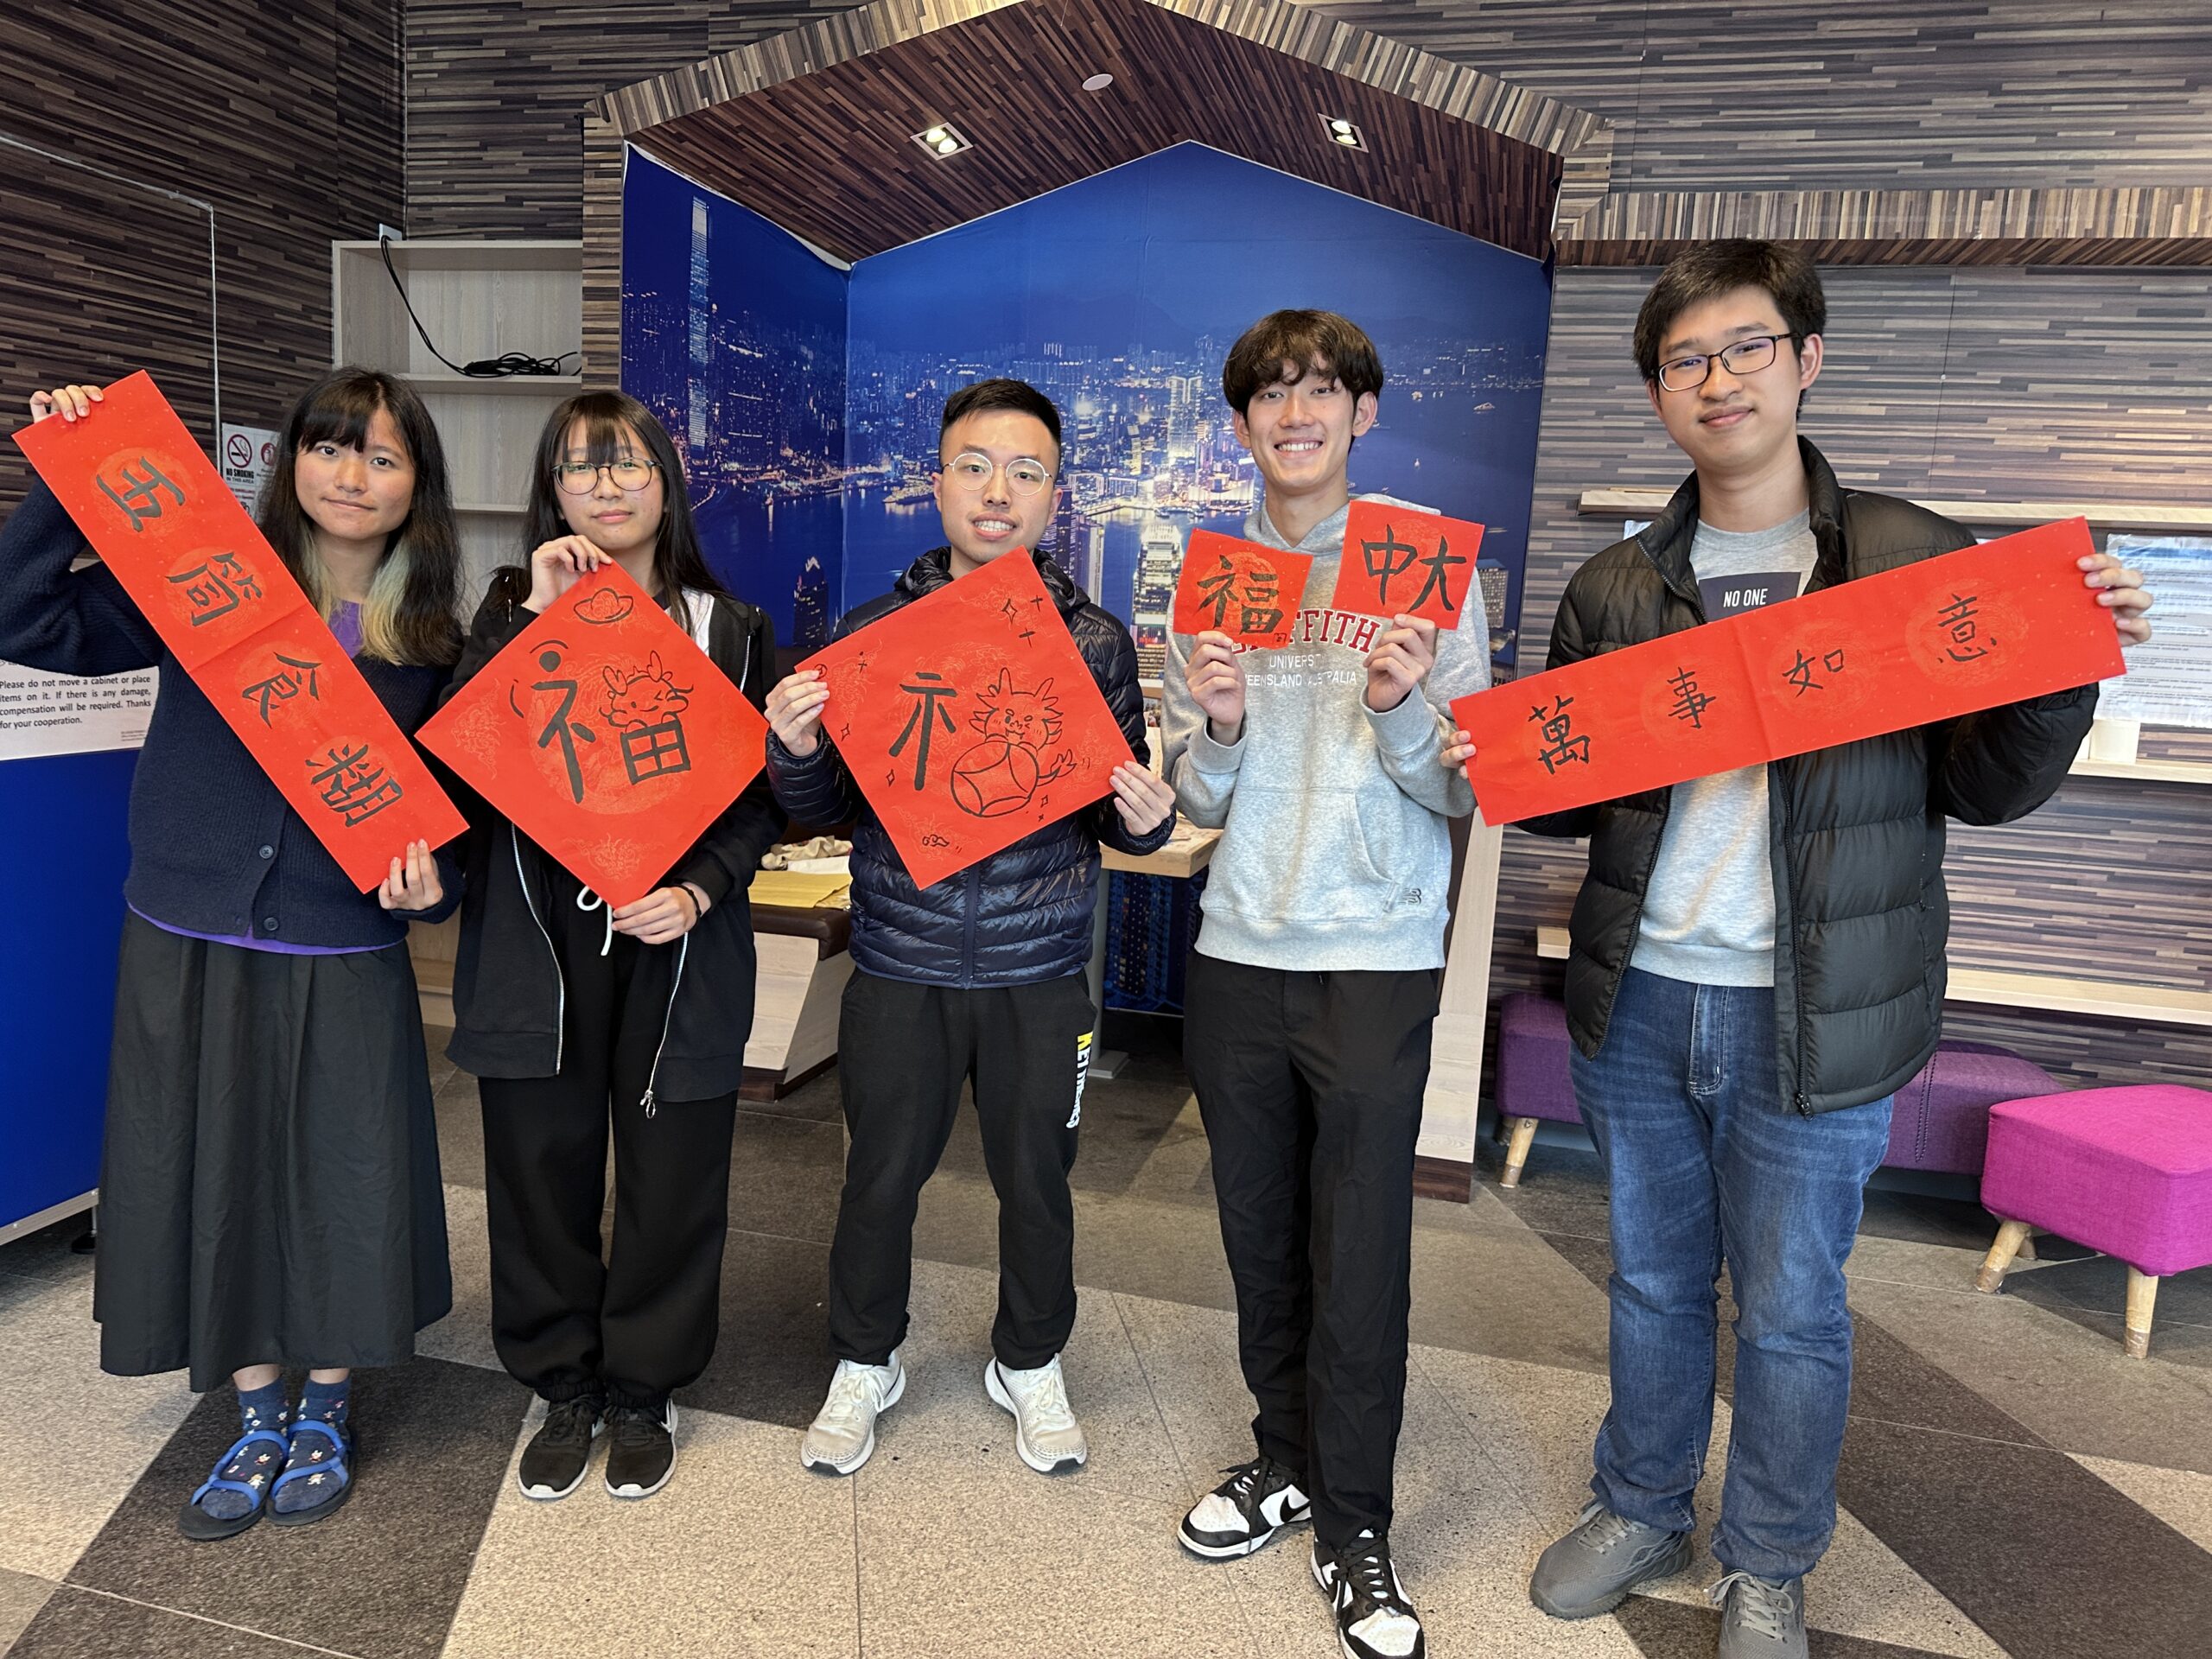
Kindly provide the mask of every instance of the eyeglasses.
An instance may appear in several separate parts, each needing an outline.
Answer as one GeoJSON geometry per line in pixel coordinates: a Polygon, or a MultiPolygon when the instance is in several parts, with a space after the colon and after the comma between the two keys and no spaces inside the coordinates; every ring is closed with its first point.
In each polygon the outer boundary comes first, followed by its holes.
{"type": "MultiPolygon", "coordinates": [[[[988,485],[995,471],[1000,470],[989,458],[976,452],[963,452],[944,463],[944,473],[957,486],[968,493],[980,493],[988,485]]],[[[1015,493],[1027,497],[1039,494],[1051,481],[1052,473],[1039,461],[1023,456],[1007,463],[1003,469],[1008,486],[1015,493]]]]}
{"type": "Polygon", "coordinates": [[[1702,386],[1709,378],[1715,360],[1734,376],[1741,377],[1764,369],[1774,360],[1778,341],[1787,338],[1795,345],[1797,336],[1793,334],[1751,336],[1735,341],[1717,353],[1688,355],[1659,365],[1657,378],[1662,389],[1678,392],[1702,386]]]}
{"type": "Polygon", "coordinates": [[[555,480],[563,492],[575,495],[588,495],[595,490],[601,474],[605,474],[618,489],[626,493],[642,490],[652,481],[658,464],[650,461],[626,459],[610,462],[567,461],[557,463],[554,469],[555,480]]]}

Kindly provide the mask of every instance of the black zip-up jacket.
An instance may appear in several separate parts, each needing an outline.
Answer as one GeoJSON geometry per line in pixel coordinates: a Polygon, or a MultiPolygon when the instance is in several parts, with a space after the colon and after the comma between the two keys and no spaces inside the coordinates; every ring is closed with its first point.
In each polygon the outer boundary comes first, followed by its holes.
{"type": "MultiPolygon", "coordinates": [[[[124,894],[130,907],[156,922],[193,932],[331,948],[384,948],[404,941],[410,921],[441,921],[461,900],[461,866],[450,846],[435,854],[444,895],[437,906],[417,912],[387,912],[356,887],[165,645],[109,569],[99,563],[73,572],[73,561],[90,548],[49,487],[37,480],[0,533],[0,659],[54,672],[96,677],[158,666],[157,699],[133,776],[127,823],[131,857],[124,894]]],[[[448,670],[396,664],[363,655],[354,664],[401,730],[411,735],[434,709],[448,670]]]]}
{"type": "MultiPolygon", "coordinates": [[[[466,855],[467,881],[454,984],[455,1030],[447,1052],[455,1064],[478,1077],[531,1079],[557,1073],[566,989],[543,924],[556,862],[472,791],[463,801],[473,823],[466,855]]],[[[680,952],[666,1022],[647,1094],[672,1101],[713,1098],[739,1088],[751,1025],[757,967],[748,899],[751,878],[783,823],[764,776],[757,776],[664,876],[659,885],[691,882],[705,892],[710,906],[695,928],[675,942],[643,950],[680,952]]],[[[772,628],[765,613],[727,595],[716,595],[709,630],[709,657],[756,707],[762,706],[776,660],[772,628]]],[[[448,698],[536,618],[521,602],[528,594],[527,575],[510,569],[497,575],[474,620],[448,698]]]]}
{"type": "MultiPolygon", "coordinates": [[[[1937,1046],[1947,977],[1948,897],[1942,876],[1947,816],[1974,825],[2007,823],[2036,810],[2057,789],[2089,727],[2098,692],[2093,685],[1782,760],[1770,765],[1770,825],[1776,921],[1777,1054],[1783,1096],[1806,1115],[1859,1104],[1894,1093],[1925,1064],[1937,1046]]],[[[1620,979],[1631,958],[1672,794],[1662,788],[1522,823],[1538,835],[1590,837],[1589,869],[1573,908],[1566,991],[1570,1032],[1586,1057],[1602,1046],[1620,979]]],[[[1643,531],[1591,558],[1572,578],[1554,625],[1548,668],[1679,632],[1705,621],[1691,561],[1700,495],[1694,474],[1643,531]]],[[[1956,524],[1904,500],[1841,487],[1819,451],[1801,438],[1817,555],[1808,592],[1971,546],[1974,537],[1956,524]]]]}
{"type": "MultiPolygon", "coordinates": [[[[856,968],[879,976],[961,988],[1037,983],[1084,971],[1090,955],[1101,842],[1136,856],[1156,850],[1173,835],[1173,816],[1147,836],[1131,834],[1109,797],[1041,828],[995,855],[925,888],[918,887],[826,734],[810,757],[793,756],[770,734],[767,767],[778,800],[791,817],[811,826],[831,826],[854,820],[851,954],[856,968]]],[[[1092,602],[1055,562],[1039,556],[1036,568],[1136,757],[1147,753],[1143,703],[1132,638],[1121,621],[1092,602]]],[[[949,549],[939,548],[917,559],[887,595],[846,614],[836,632],[840,639],[951,582],[949,549]]]]}

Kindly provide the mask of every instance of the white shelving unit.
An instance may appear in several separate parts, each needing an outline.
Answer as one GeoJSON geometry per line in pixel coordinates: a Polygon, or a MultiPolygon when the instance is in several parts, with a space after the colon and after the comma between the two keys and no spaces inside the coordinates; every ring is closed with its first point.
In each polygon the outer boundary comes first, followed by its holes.
{"type": "MultiPolygon", "coordinates": [[[[440,430],[448,458],[468,572],[464,582],[464,608],[471,612],[493,569],[519,558],[529,465],[540,429],[553,407],[582,386],[581,375],[479,378],[459,375],[441,364],[416,333],[373,240],[333,243],[333,358],[399,374],[421,394],[440,430]]],[[[444,355],[461,364],[514,352],[549,359],[579,349],[582,332],[582,253],[578,241],[423,240],[391,243],[392,263],[423,324],[444,355]]]]}
{"type": "MultiPolygon", "coordinates": [[[[529,468],[541,427],[557,403],[582,388],[580,375],[478,378],[457,374],[439,362],[417,334],[373,240],[333,243],[333,359],[394,372],[420,393],[439,429],[449,469],[467,568],[462,584],[462,622],[472,615],[493,569],[521,559],[529,468]]],[[[515,352],[548,359],[579,350],[582,333],[582,254],[579,242],[542,240],[392,242],[392,261],[422,324],[447,358],[461,364],[515,352]]],[[[457,923],[411,929],[410,946],[425,1022],[449,1026],[457,923]]]]}

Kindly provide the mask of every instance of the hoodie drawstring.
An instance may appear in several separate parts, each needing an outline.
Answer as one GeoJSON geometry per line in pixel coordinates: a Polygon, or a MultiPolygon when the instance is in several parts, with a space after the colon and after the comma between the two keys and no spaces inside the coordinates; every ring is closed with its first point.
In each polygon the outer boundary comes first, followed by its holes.
{"type": "Polygon", "coordinates": [[[609,955],[613,934],[610,906],[598,895],[587,887],[580,888],[575,902],[577,909],[587,913],[595,909],[604,912],[606,924],[600,956],[604,957],[609,955]]]}

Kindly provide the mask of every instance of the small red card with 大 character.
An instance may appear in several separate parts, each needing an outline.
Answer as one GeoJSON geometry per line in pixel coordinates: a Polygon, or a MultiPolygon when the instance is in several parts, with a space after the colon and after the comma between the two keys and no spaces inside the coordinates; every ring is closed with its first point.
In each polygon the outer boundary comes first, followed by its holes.
{"type": "Polygon", "coordinates": [[[1586,659],[1455,701],[1452,715],[1478,747],[1468,772],[1486,822],[1503,824],[1973,713],[2112,677],[2125,671],[2113,614],[2084,584],[2078,561],[2094,550],[2086,522],[2077,518],[2009,536],[1586,659]]]}
{"type": "Polygon", "coordinates": [[[1280,648],[1287,645],[1313,561],[1311,555],[1274,548],[1201,529],[1191,532],[1173,599],[1173,631],[1188,636],[1208,631],[1224,632],[1236,645],[1252,648],[1280,648]]]}
{"type": "Polygon", "coordinates": [[[822,670],[829,691],[822,724],[918,886],[929,887],[1111,792],[1111,772],[1135,757],[1028,553],[1016,549],[839,640],[800,665],[822,670]]]}
{"type": "Polygon", "coordinates": [[[609,563],[582,578],[511,641],[420,732],[421,741],[519,829],[613,908],[632,903],[658,887],[690,848],[764,766],[766,721],[688,634],[619,567],[609,563]]]}
{"type": "Polygon", "coordinates": [[[464,831],[466,823],[261,531],[148,375],[139,372],[105,389],[104,399],[74,423],[54,415],[16,433],[16,441],[147,620],[293,808],[360,891],[374,890],[412,842],[442,845],[464,831]]]}
{"type": "Polygon", "coordinates": [[[1386,618],[1405,613],[1426,619],[1447,630],[1458,627],[1471,596],[1477,593],[1476,563],[1484,526],[1388,502],[1355,499],[1350,505],[1333,604],[1339,610],[1386,618]]]}

